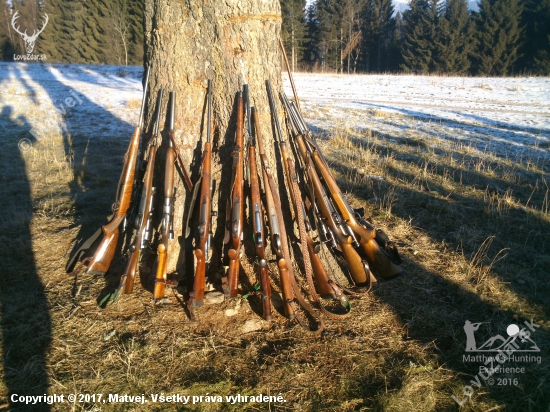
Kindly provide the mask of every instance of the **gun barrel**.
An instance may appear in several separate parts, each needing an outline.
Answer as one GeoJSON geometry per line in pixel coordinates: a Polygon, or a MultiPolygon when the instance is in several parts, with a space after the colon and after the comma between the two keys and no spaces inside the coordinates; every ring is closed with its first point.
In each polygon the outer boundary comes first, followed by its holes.
{"type": "Polygon", "coordinates": [[[271,87],[271,84],[269,80],[266,80],[266,86],[268,94],[269,102],[270,106],[273,116],[276,127],[276,133],[278,136],[279,141],[281,142],[283,141],[282,134],[278,117],[276,106],[271,87]]]}
{"type": "Polygon", "coordinates": [[[295,136],[299,133],[298,128],[296,124],[296,120],[294,119],[291,107],[290,107],[288,99],[285,94],[281,92],[280,95],[282,101],[286,111],[289,124],[290,124],[293,136],[295,136]]]}
{"type": "Polygon", "coordinates": [[[208,112],[207,117],[207,142],[211,142],[211,129],[212,107],[212,97],[213,91],[212,82],[209,78],[208,82],[207,99],[207,108],[208,112]]]}
{"type": "Polygon", "coordinates": [[[161,88],[158,93],[157,103],[156,112],[156,116],[154,125],[153,136],[158,136],[160,119],[162,98],[163,96],[164,89],[161,88]]]}
{"type": "Polygon", "coordinates": [[[254,133],[251,123],[251,110],[249,93],[249,89],[248,84],[244,84],[246,85],[243,85],[243,94],[245,106],[246,115],[247,119],[247,129],[249,137],[249,139],[253,139],[253,131],[254,133]]]}
{"type": "Polygon", "coordinates": [[[145,71],[145,81],[143,90],[143,94],[141,107],[139,120],[138,123],[138,127],[141,128],[143,123],[143,118],[146,101],[146,96],[148,88],[149,80],[150,69],[149,66],[146,66],[145,71]]]}
{"type": "Polygon", "coordinates": [[[175,106],[176,92],[172,91],[171,93],[170,91],[170,106],[169,110],[170,112],[170,116],[169,131],[173,133],[174,128],[175,112],[175,106]]]}

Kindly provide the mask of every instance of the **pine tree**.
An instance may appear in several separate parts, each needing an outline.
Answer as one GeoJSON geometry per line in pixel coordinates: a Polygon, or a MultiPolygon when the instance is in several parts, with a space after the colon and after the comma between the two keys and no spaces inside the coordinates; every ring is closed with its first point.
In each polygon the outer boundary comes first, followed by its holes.
{"type": "Polygon", "coordinates": [[[304,61],[310,64],[313,70],[317,69],[320,63],[320,53],[319,49],[320,37],[319,22],[315,3],[312,3],[307,7],[306,16],[307,33],[306,40],[304,47],[304,61]]]}
{"type": "Polygon", "coordinates": [[[522,34],[522,29],[520,25],[520,21],[522,13],[522,3],[518,0],[481,0],[479,4],[480,10],[477,16],[478,32],[478,49],[476,53],[476,73],[484,75],[506,75],[511,73],[519,56],[520,41],[522,34]]]}
{"type": "Polygon", "coordinates": [[[401,12],[398,11],[395,17],[393,27],[391,35],[388,64],[388,70],[391,72],[397,72],[400,68],[403,63],[402,57],[403,53],[403,41],[404,35],[403,20],[401,12]]]}
{"type": "Polygon", "coordinates": [[[403,19],[404,23],[404,37],[401,69],[405,71],[423,74],[433,71],[434,67],[436,30],[437,24],[437,0],[411,0],[409,9],[405,11],[403,19]]]}
{"type": "Polygon", "coordinates": [[[306,39],[307,27],[305,21],[305,16],[304,11],[306,4],[306,0],[281,0],[282,26],[282,38],[286,49],[288,50],[291,67],[293,71],[297,65],[298,61],[303,59],[304,46],[306,39]]]}
{"type": "Polygon", "coordinates": [[[46,55],[47,61],[57,62],[62,61],[60,50],[60,28],[63,23],[62,17],[59,11],[61,0],[47,0],[44,4],[44,12],[47,13],[49,19],[48,24],[42,33],[36,47],[37,53],[46,55]]]}
{"type": "Polygon", "coordinates": [[[340,4],[337,0],[317,0],[316,5],[317,15],[319,23],[318,27],[319,31],[319,51],[321,62],[321,67],[323,71],[329,68],[340,70],[342,66],[341,57],[342,53],[341,34],[342,16],[340,4]]]}
{"type": "Polygon", "coordinates": [[[0,0],[0,58],[4,61],[9,61],[13,60],[13,55],[15,51],[14,46],[15,41],[11,27],[12,12],[12,8],[8,0],[0,0]]]}
{"type": "Polygon", "coordinates": [[[468,72],[471,64],[469,59],[473,49],[473,38],[468,9],[467,0],[447,0],[443,5],[442,11],[438,21],[437,34],[435,42],[435,70],[443,73],[464,74],[468,72]]]}
{"type": "Polygon", "coordinates": [[[519,63],[528,70],[542,75],[546,75],[550,74],[550,0],[526,0],[523,15],[522,24],[525,28],[525,33],[523,43],[523,47],[521,48],[522,56],[519,63]]]}
{"type": "Polygon", "coordinates": [[[130,55],[129,64],[136,65],[140,65],[143,63],[144,53],[144,33],[143,29],[144,19],[144,0],[129,0],[128,9],[128,18],[130,23],[129,44],[130,55]]]}
{"type": "Polygon", "coordinates": [[[366,5],[364,13],[365,17],[365,23],[363,27],[365,42],[364,40],[363,49],[364,60],[369,59],[369,69],[373,69],[379,72],[389,70],[389,60],[395,21],[393,17],[394,7],[391,0],[369,0],[366,5]]]}
{"type": "Polygon", "coordinates": [[[359,51],[362,39],[362,33],[361,28],[363,24],[361,18],[363,9],[365,5],[365,0],[317,0],[316,5],[319,22],[320,42],[320,53],[322,57],[323,63],[328,62],[329,66],[343,72],[345,67],[348,72],[352,71],[351,62],[353,58],[354,67],[359,57],[359,51]]]}

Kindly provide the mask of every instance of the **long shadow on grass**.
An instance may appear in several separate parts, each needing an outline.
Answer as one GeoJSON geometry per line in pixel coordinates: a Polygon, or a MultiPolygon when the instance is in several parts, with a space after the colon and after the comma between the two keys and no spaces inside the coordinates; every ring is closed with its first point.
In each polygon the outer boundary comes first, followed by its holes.
{"type": "MultiPolygon", "coordinates": [[[[495,236],[490,252],[493,256],[500,250],[506,249],[506,266],[501,267],[496,273],[501,279],[509,283],[509,288],[519,295],[523,296],[532,304],[537,304],[544,308],[546,315],[550,317],[550,308],[545,304],[550,291],[548,273],[543,261],[537,262],[537,258],[544,259],[549,247],[547,233],[550,233],[550,224],[524,208],[510,206],[508,210],[504,204],[499,211],[496,199],[492,206],[486,201],[451,192],[440,184],[433,181],[419,181],[419,176],[395,166],[387,166],[390,175],[396,177],[400,183],[394,184],[392,190],[396,191],[399,199],[392,208],[392,213],[407,221],[412,217],[414,225],[427,229],[430,237],[437,242],[459,250],[467,256],[472,257],[485,239],[491,235],[495,236]],[[477,233],[475,240],[461,237],[469,233],[468,228],[475,229],[470,233],[477,233]],[[510,269],[509,263],[522,270],[520,274],[510,269]],[[525,259],[528,255],[535,259],[525,259]]],[[[533,196],[531,188],[527,188],[493,177],[487,177],[474,170],[464,171],[455,166],[438,164],[427,167],[428,174],[438,176],[452,176],[461,181],[464,187],[470,186],[478,190],[486,190],[486,197],[497,199],[503,196],[497,190],[511,189],[514,196],[520,196],[524,201],[531,193],[532,203],[542,207],[544,200],[541,195],[533,196]]],[[[360,180],[358,185],[339,180],[342,189],[350,191],[363,200],[367,200],[372,197],[372,191],[365,189],[364,181],[360,180]]],[[[330,166],[344,176],[358,176],[354,168],[334,160],[330,166]]],[[[419,155],[408,153],[408,162],[417,165],[429,164],[419,155]]],[[[377,182],[376,190],[380,193],[388,192],[390,185],[385,181],[377,182]]],[[[370,148],[382,153],[385,148],[374,146],[370,148]]],[[[357,149],[361,151],[361,142],[350,139],[358,145],[357,149]]]]}
{"type": "MultiPolygon", "coordinates": [[[[405,276],[382,284],[374,293],[388,303],[406,325],[406,338],[420,342],[434,356],[438,358],[437,363],[451,369],[454,373],[465,374],[464,385],[477,374],[483,362],[464,363],[466,336],[463,330],[466,319],[475,322],[488,322],[475,333],[478,344],[497,334],[506,335],[506,327],[512,323],[523,326],[531,313],[515,312],[502,308],[498,300],[488,301],[459,284],[436,272],[432,265],[426,267],[422,265],[430,254],[459,249],[470,260],[484,239],[492,234],[496,236],[488,255],[494,256],[500,249],[509,248],[507,259],[491,268],[491,277],[495,275],[507,283],[507,287],[530,306],[536,306],[543,312],[546,321],[550,314],[547,302],[550,291],[548,270],[544,265],[548,242],[545,234],[550,232],[550,224],[534,215],[527,216],[525,211],[512,209],[502,214],[488,211],[486,201],[454,193],[447,197],[448,191],[436,182],[429,182],[429,189],[418,190],[418,177],[397,167],[389,166],[389,175],[396,177],[399,183],[391,185],[385,181],[375,184],[359,177],[356,183],[350,183],[358,173],[353,166],[329,159],[331,167],[340,176],[346,176],[352,179],[338,179],[341,190],[350,192],[363,201],[372,197],[374,188],[380,194],[394,190],[399,197],[391,209],[393,214],[417,227],[421,227],[438,250],[417,250],[423,258],[415,259],[413,252],[415,238],[397,239],[389,232],[401,249],[404,259],[405,276]],[[480,233],[475,240],[461,238],[471,228],[475,232],[476,226],[480,233]],[[532,260],[541,259],[540,263],[532,260]]],[[[421,365],[426,361],[394,349],[391,359],[386,359],[382,375],[369,367],[361,368],[351,374],[350,396],[379,400],[369,406],[385,409],[383,392],[402,390],[408,379],[403,376],[410,370],[409,361],[421,365]]],[[[482,386],[481,392],[489,391],[489,396],[495,401],[510,406],[511,410],[519,409],[528,402],[541,406],[547,404],[549,396],[539,389],[545,380],[544,368],[531,363],[517,364],[526,368],[526,373],[519,376],[521,388],[482,386]]],[[[539,356],[548,348],[548,332],[540,328],[533,337],[541,351],[533,354],[539,356]]],[[[475,286],[479,279],[474,267],[470,278],[465,274],[461,277],[475,286]]],[[[421,164],[422,159],[412,156],[411,164],[421,164]]],[[[448,398],[450,403],[438,405],[447,409],[455,403],[448,398]]],[[[376,151],[384,153],[385,147],[371,147],[376,151]]],[[[449,272],[444,262],[440,262],[442,271],[449,272]]],[[[463,400],[463,393],[454,391],[454,395],[463,400]]],[[[472,179],[481,180],[483,176],[474,174],[472,179]]],[[[365,150],[358,141],[356,150],[365,150]]],[[[456,269],[462,271],[469,270],[466,266],[456,269]]],[[[510,377],[500,374],[494,378],[510,377]]]]}
{"type": "Polygon", "coordinates": [[[32,236],[30,228],[33,212],[30,184],[27,175],[26,161],[22,153],[30,149],[34,139],[30,132],[31,126],[24,116],[11,120],[13,110],[11,106],[4,106],[0,115],[3,123],[3,145],[0,151],[0,211],[2,209],[0,261],[0,319],[2,331],[3,379],[7,389],[8,399],[0,399],[0,409],[4,409],[2,403],[9,403],[10,410],[31,410],[50,411],[48,403],[40,402],[35,405],[26,405],[20,402],[20,396],[39,396],[48,393],[49,383],[46,358],[46,353],[51,341],[51,320],[43,283],[37,273],[32,245],[32,236]]]}
{"type": "MultiPolygon", "coordinates": [[[[389,109],[419,119],[429,119],[432,123],[444,121],[444,124],[462,129],[465,129],[476,132],[476,136],[468,136],[468,144],[474,143],[477,147],[482,148],[488,147],[492,149],[505,145],[507,154],[509,151],[515,155],[523,153],[531,156],[535,153],[542,158],[548,158],[548,151],[540,148],[535,148],[536,140],[531,136],[524,136],[526,132],[537,135],[544,134],[549,134],[550,130],[537,128],[525,127],[520,127],[509,123],[499,122],[480,116],[461,112],[460,116],[469,117],[483,124],[475,125],[439,115],[432,115],[419,111],[411,110],[389,105],[361,102],[352,102],[356,104],[374,108],[389,109]],[[500,137],[500,141],[495,140],[496,137],[500,137]]],[[[420,131],[428,135],[447,139],[456,137],[454,135],[442,136],[439,132],[435,133],[423,127],[420,131]]]]}
{"type": "MultiPolygon", "coordinates": [[[[535,134],[550,133],[550,129],[539,128],[526,126],[518,126],[513,124],[495,120],[485,117],[461,111],[460,115],[467,118],[470,118],[483,124],[478,126],[471,125],[469,126],[493,129],[503,128],[510,131],[525,132],[529,132],[535,134]]],[[[419,118],[426,118],[435,120],[440,119],[447,122],[454,123],[462,123],[455,120],[437,115],[432,115],[428,113],[406,109],[386,104],[372,103],[367,102],[353,101],[353,104],[363,105],[386,109],[389,109],[400,112],[407,115],[419,118]]]]}

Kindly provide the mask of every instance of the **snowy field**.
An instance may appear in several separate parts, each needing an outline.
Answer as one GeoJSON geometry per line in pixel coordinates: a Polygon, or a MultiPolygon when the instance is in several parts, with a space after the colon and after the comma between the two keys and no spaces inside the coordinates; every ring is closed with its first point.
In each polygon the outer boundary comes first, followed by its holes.
{"type": "MultiPolygon", "coordinates": [[[[550,138],[550,78],[521,77],[515,78],[470,78],[419,76],[298,74],[294,77],[298,92],[310,123],[321,131],[333,129],[335,121],[347,128],[367,128],[386,137],[391,142],[393,138],[405,138],[417,131],[419,136],[437,136],[445,139],[460,140],[482,151],[489,150],[501,156],[514,155],[528,155],[538,157],[548,157],[550,138]]],[[[292,92],[286,84],[287,94],[292,92]]]]}
{"type": "MultiPolygon", "coordinates": [[[[317,132],[329,132],[337,127],[368,129],[386,138],[390,144],[397,139],[407,138],[417,132],[419,136],[435,136],[445,139],[462,141],[481,151],[491,150],[500,156],[531,156],[545,159],[550,157],[550,78],[525,77],[509,78],[469,78],[424,76],[295,74],[296,85],[307,120],[317,132]]],[[[70,133],[109,138],[127,137],[137,121],[141,92],[141,67],[88,66],[84,65],[12,64],[0,63],[0,128],[9,131],[10,127],[29,127],[35,137],[63,130],[70,133]]],[[[283,73],[285,88],[288,95],[292,94],[287,76],[283,73]]]]}

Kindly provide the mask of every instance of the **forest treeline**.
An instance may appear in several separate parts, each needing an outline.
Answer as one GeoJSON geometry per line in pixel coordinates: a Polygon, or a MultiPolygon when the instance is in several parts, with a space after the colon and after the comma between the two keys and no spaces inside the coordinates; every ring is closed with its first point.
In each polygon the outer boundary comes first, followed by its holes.
{"type": "MultiPolygon", "coordinates": [[[[468,0],[410,0],[408,9],[402,13],[396,12],[391,0],[315,0],[307,4],[305,0],[281,0],[283,19],[283,38],[291,64],[295,70],[353,73],[396,73],[481,75],[550,74],[550,0],[479,0],[477,11],[468,10],[468,0]]],[[[12,23],[14,12],[18,13],[15,26],[30,34],[44,26],[44,12],[50,17],[48,23],[38,39],[33,53],[46,55],[47,61],[58,62],[119,64],[141,64],[143,57],[143,14],[144,0],[0,0],[0,56],[5,60],[13,60],[14,54],[25,54],[25,45],[21,35],[14,30],[12,23]]]]}
{"type": "Polygon", "coordinates": [[[295,67],[307,70],[322,71],[332,70],[345,73],[398,72],[424,74],[433,73],[469,75],[508,75],[524,73],[550,75],[550,0],[478,0],[478,11],[468,10],[468,0],[410,0],[408,9],[403,14],[395,12],[392,0],[315,0],[308,7],[305,0],[281,0],[283,11],[283,34],[286,48],[295,67]]]}
{"type": "Polygon", "coordinates": [[[15,29],[30,36],[42,28],[48,15],[47,24],[36,40],[33,54],[46,55],[46,62],[59,62],[128,65],[143,64],[143,22],[144,0],[0,0],[0,54],[5,62],[14,60],[14,55],[27,55],[23,38],[15,29]],[[14,24],[12,24],[15,13],[17,13],[14,24]]]}

